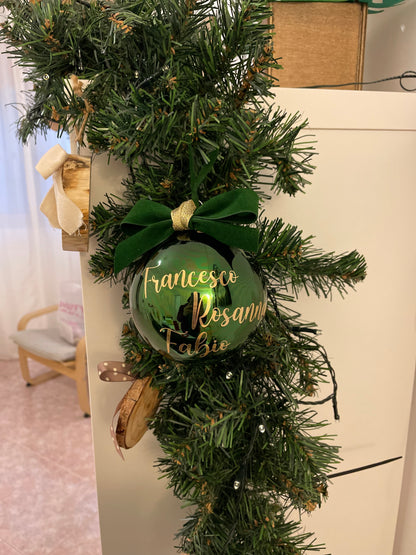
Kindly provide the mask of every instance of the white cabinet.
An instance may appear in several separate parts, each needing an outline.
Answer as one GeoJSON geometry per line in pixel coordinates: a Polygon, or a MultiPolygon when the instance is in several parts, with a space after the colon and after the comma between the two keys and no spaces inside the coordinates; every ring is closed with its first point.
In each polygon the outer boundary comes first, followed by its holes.
{"type": "MultiPolygon", "coordinates": [[[[267,210],[270,217],[280,216],[316,237],[315,244],[327,250],[342,252],[356,248],[367,257],[369,277],[342,301],[336,294],[333,300],[301,298],[297,307],[307,319],[315,321],[323,332],[321,338],[337,371],[341,422],[329,426],[328,433],[337,433],[344,460],[339,471],[404,454],[410,408],[415,356],[416,257],[414,248],[416,191],[414,173],[416,146],[416,96],[397,93],[276,89],[276,102],[291,112],[301,111],[308,117],[317,142],[316,170],[306,194],[291,198],[281,195],[268,203],[267,210]]],[[[136,447],[127,453],[125,463],[116,454],[109,434],[112,412],[126,389],[125,384],[107,384],[98,379],[96,367],[101,360],[120,359],[119,334],[125,317],[121,311],[121,288],[94,284],[87,268],[87,256],[82,254],[82,267],[98,496],[104,555],[166,555],[175,553],[173,536],[184,515],[152,465],[160,449],[149,432],[136,447]]],[[[328,543],[326,552],[335,555],[391,555],[399,501],[403,464],[401,460],[382,467],[335,479],[329,491],[329,499],[324,508],[305,520],[305,526],[317,532],[318,540],[328,543]]],[[[118,190],[123,171],[117,164],[107,165],[106,156],[94,160],[92,172],[92,205],[103,199],[104,193],[118,190]]],[[[319,413],[332,421],[331,406],[326,406],[319,413]]]]}

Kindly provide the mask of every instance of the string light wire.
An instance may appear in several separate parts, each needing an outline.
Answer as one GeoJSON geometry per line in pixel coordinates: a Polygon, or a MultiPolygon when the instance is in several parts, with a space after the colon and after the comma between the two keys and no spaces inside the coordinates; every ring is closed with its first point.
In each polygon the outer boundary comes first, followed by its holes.
{"type": "Polygon", "coordinates": [[[359,85],[367,85],[376,84],[384,82],[398,80],[400,86],[404,91],[409,92],[416,92],[416,85],[410,88],[406,87],[403,82],[407,79],[416,79],[416,71],[408,70],[399,75],[389,77],[377,80],[371,81],[354,82],[338,84],[325,84],[308,86],[299,88],[308,89],[331,88],[335,88],[348,86],[359,85]]]}

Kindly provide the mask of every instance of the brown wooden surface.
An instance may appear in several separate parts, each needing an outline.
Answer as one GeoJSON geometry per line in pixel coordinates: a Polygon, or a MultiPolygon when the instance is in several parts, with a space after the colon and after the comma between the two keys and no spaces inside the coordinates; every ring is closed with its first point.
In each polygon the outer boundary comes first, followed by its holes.
{"type": "Polygon", "coordinates": [[[75,235],[69,235],[62,230],[62,249],[68,251],[74,251],[87,252],[88,248],[89,232],[88,234],[89,218],[90,178],[91,164],[91,159],[84,157],[74,155],[70,155],[63,167],[63,186],[67,197],[75,203],[81,210],[83,214],[84,225],[75,235]]]}
{"type": "Polygon", "coordinates": [[[150,382],[150,378],[137,379],[128,390],[121,403],[116,432],[117,444],[124,449],[128,449],[137,444],[147,430],[147,419],[152,418],[156,412],[160,402],[159,391],[151,387],[150,382]]]}
{"type": "MultiPolygon", "coordinates": [[[[367,5],[358,3],[292,2],[276,2],[272,4],[275,33],[273,41],[274,47],[274,54],[284,68],[271,72],[279,80],[278,85],[282,87],[305,87],[323,85],[333,85],[345,83],[354,83],[362,81],[367,12],[367,5]]],[[[360,89],[359,84],[335,88],[360,89]]]]}

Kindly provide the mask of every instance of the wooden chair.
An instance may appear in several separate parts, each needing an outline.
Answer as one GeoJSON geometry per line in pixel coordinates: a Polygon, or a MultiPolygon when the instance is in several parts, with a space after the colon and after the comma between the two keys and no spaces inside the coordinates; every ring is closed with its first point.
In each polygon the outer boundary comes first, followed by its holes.
{"type": "Polygon", "coordinates": [[[18,323],[17,332],[11,337],[18,346],[21,372],[24,379],[28,385],[37,385],[62,374],[75,380],[77,389],[79,405],[85,416],[90,416],[90,410],[86,369],[86,358],[85,337],[81,338],[76,345],[72,345],[60,337],[57,329],[53,328],[38,330],[28,330],[27,326],[30,321],[36,318],[55,311],[59,308],[57,304],[31,312],[22,317],[18,323]],[[29,358],[34,360],[51,369],[35,377],[31,377],[28,364],[29,358]]]}

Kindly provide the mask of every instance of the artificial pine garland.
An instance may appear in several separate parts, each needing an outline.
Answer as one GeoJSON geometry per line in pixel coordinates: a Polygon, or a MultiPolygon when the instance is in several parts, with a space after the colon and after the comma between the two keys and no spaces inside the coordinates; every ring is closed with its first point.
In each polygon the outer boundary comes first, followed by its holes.
{"type": "MultiPolygon", "coordinates": [[[[303,190],[312,171],[313,148],[303,135],[306,123],[267,104],[276,92],[268,71],[279,67],[272,48],[272,27],[268,3],[263,0],[143,0],[139,1],[63,0],[3,0],[8,13],[1,34],[17,64],[22,65],[34,88],[24,117],[19,122],[19,136],[24,142],[33,133],[46,130],[52,121],[59,124],[59,133],[76,130],[79,141],[87,142],[93,152],[106,152],[129,167],[122,198],[110,195],[92,210],[92,227],[99,246],[91,258],[91,271],[98,281],[122,281],[126,291],[122,301],[127,310],[129,285],[144,263],[141,258],[114,272],[115,249],[130,236],[122,222],[139,200],[153,200],[173,210],[197,192],[197,200],[203,203],[230,191],[254,190],[263,201],[280,192],[292,195],[303,190]]],[[[296,228],[280,220],[270,221],[261,214],[257,221],[258,248],[245,254],[266,287],[268,302],[263,321],[241,346],[217,355],[177,361],[149,347],[129,318],[120,335],[125,358],[137,377],[151,377],[153,386],[161,391],[161,405],[150,425],[165,454],[156,462],[176,495],[190,507],[190,515],[178,536],[178,549],[188,554],[293,554],[322,549],[309,533],[303,533],[292,509],[311,513],[327,495],[327,476],[339,460],[338,450],[321,430],[326,423],[315,420],[314,404],[332,399],[337,417],[335,394],[321,401],[313,400],[320,383],[335,378],[328,357],[316,337],[316,325],[303,322],[292,306],[300,290],[328,296],[334,289],[342,293],[365,277],[365,261],[356,251],[340,255],[320,251],[296,228]]]]}

